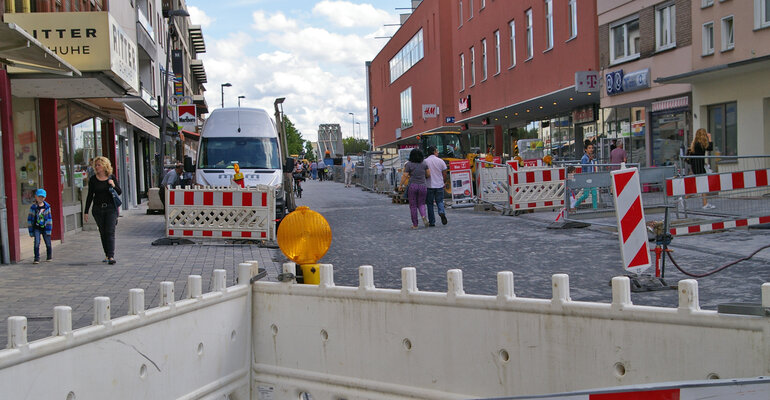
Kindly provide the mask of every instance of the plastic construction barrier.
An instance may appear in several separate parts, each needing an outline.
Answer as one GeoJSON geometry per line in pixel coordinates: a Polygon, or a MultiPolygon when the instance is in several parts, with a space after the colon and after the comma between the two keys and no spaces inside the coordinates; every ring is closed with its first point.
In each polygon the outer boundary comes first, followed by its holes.
{"type": "Polygon", "coordinates": [[[171,189],[166,192],[166,233],[168,238],[220,238],[270,240],[275,240],[275,191],[273,187],[261,185],[243,189],[234,187],[212,188],[181,188],[171,189]]]}
{"type": "Polygon", "coordinates": [[[648,246],[648,239],[643,205],[642,201],[639,171],[635,168],[611,171],[613,194],[613,198],[615,205],[621,253],[625,270],[634,273],[642,273],[651,266],[650,253],[648,246]]]}
{"type": "Polygon", "coordinates": [[[529,168],[516,171],[511,169],[508,176],[510,189],[509,203],[512,210],[516,211],[560,208],[564,206],[564,197],[566,170],[564,167],[558,167],[552,168],[529,168]]]}

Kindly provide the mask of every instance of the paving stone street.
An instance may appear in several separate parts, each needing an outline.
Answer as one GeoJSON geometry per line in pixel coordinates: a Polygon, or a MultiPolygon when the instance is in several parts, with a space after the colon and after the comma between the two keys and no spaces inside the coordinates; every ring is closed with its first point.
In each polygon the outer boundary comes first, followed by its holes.
{"type": "MultiPolygon", "coordinates": [[[[402,267],[416,267],[418,288],[423,291],[446,292],[446,270],[462,268],[465,293],[496,295],[496,272],[507,270],[514,271],[516,295],[520,297],[551,298],[551,274],[566,273],[570,275],[571,299],[578,301],[611,302],[610,278],[623,274],[617,236],[605,228],[594,227],[563,230],[546,229],[556,216],[554,212],[541,212],[513,217],[490,211],[482,212],[468,208],[447,210],[448,224],[410,230],[409,205],[393,204],[388,196],[345,187],[341,183],[309,181],[304,184],[305,192],[297,202],[321,213],[330,223],[333,234],[332,246],[321,262],[334,264],[335,284],[349,286],[358,286],[358,265],[373,265],[376,287],[400,288],[402,267]]],[[[104,264],[97,231],[88,231],[72,236],[54,249],[54,262],[33,265],[30,258],[18,264],[0,267],[0,340],[6,341],[7,332],[6,321],[9,316],[24,315],[29,321],[29,340],[40,339],[51,334],[53,307],[65,304],[73,308],[73,328],[90,325],[93,318],[93,297],[110,296],[113,318],[127,313],[129,288],[145,289],[147,308],[157,306],[160,281],[174,281],[176,299],[184,298],[188,274],[202,275],[204,292],[208,290],[213,269],[227,269],[228,285],[233,284],[237,263],[256,259],[268,272],[268,279],[274,279],[285,259],[278,249],[249,244],[230,244],[218,241],[178,246],[151,246],[154,240],[164,236],[164,216],[145,214],[145,207],[123,212],[117,227],[117,265],[104,264]]],[[[702,273],[749,254],[770,242],[770,231],[757,229],[733,231],[675,238],[672,247],[681,266],[694,272],[702,273]]],[[[770,281],[770,250],[764,250],[753,258],[699,281],[702,308],[715,309],[718,304],[733,302],[760,302],[760,284],[770,281]]],[[[632,293],[632,301],[636,304],[677,307],[677,291],[632,293]]],[[[686,277],[669,264],[665,276],[672,284],[686,277]]]]}

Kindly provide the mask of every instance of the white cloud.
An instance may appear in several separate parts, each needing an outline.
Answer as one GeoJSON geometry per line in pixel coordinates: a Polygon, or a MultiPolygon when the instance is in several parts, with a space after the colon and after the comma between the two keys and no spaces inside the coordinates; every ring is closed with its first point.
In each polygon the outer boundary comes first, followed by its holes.
{"type": "Polygon", "coordinates": [[[394,16],[383,10],[377,9],[370,4],[356,4],[346,1],[335,1],[325,0],[318,3],[313,9],[313,13],[327,18],[329,22],[337,26],[348,28],[355,27],[377,27],[389,23],[395,23],[399,20],[394,16]]]}
{"type": "Polygon", "coordinates": [[[287,18],[283,13],[279,12],[268,16],[265,12],[260,10],[253,13],[253,19],[254,23],[252,26],[255,30],[263,32],[269,32],[289,30],[297,28],[297,21],[287,18]]]}
{"type": "Polygon", "coordinates": [[[197,7],[193,6],[188,6],[187,9],[190,15],[190,19],[191,23],[197,25],[201,25],[201,27],[205,28],[209,27],[214,20],[210,17],[202,10],[197,7]]]}

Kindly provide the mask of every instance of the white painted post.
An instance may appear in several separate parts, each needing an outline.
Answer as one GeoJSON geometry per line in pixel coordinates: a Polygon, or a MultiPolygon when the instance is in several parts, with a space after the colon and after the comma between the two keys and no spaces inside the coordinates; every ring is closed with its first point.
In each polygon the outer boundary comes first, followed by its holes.
{"type": "Polygon", "coordinates": [[[373,280],[373,267],[369,265],[359,266],[359,290],[374,290],[375,286],[373,280]]]}
{"type": "Polygon", "coordinates": [[[452,269],[447,271],[447,296],[450,298],[465,294],[463,287],[462,269],[452,269]]]}
{"type": "Polygon", "coordinates": [[[251,274],[252,268],[252,263],[250,262],[238,263],[238,270],[237,281],[239,285],[250,285],[251,274]]]}
{"type": "Polygon", "coordinates": [[[700,310],[699,301],[698,283],[697,280],[691,279],[680,280],[678,284],[679,296],[679,310],[690,312],[700,310]]]}
{"type": "Polygon", "coordinates": [[[199,275],[188,275],[187,291],[186,298],[190,299],[197,298],[201,297],[202,293],[202,277],[199,275]]]}
{"type": "Polygon", "coordinates": [[[620,276],[616,277],[613,277],[611,281],[612,285],[612,306],[615,308],[621,308],[627,306],[632,305],[630,287],[630,279],[625,276],[620,276]]]}
{"type": "Polygon", "coordinates": [[[259,262],[255,260],[250,260],[252,261],[245,261],[251,265],[250,274],[250,278],[255,276],[259,274],[259,262]]]}
{"type": "Polygon", "coordinates": [[[8,327],[8,342],[7,349],[13,349],[27,346],[27,318],[22,316],[12,316],[7,319],[8,327]]]}
{"type": "Polygon", "coordinates": [[[109,322],[111,318],[110,305],[110,298],[108,297],[99,296],[94,298],[94,318],[93,325],[103,325],[109,322]]]}
{"type": "Polygon", "coordinates": [[[52,336],[61,336],[71,332],[72,330],[72,308],[68,306],[54,306],[54,313],[53,328],[52,336]]]}
{"type": "Polygon", "coordinates": [[[570,295],[569,280],[569,276],[566,274],[554,274],[552,277],[552,303],[562,303],[571,301],[570,295]]]}
{"type": "Polygon", "coordinates": [[[226,287],[226,270],[222,269],[215,269],[213,272],[212,288],[212,292],[217,291],[225,291],[226,287]]]}
{"type": "Polygon", "coordinates": [[[770,308],[770,283],[763,283],[761,287],[762,307],[769,308],[770,308]]]}
{"type": "Polygon", "coordinates": [[[402,287],[401,291],[405,294],[415,293],[419,291],[418,290],[416,280],[416,268],[412,267],[406,267],[401,269],[402,287]]]}
{"type": "Polygon", "coordinates": [[[143,289],[138,288],[134,288],[129,290],[129,308],[128,315],[141,315],[145,310],[145,294],[143,289]]]}
{"type": "Polygon", "coordinates": [[[284,283],[291,284],[296,284],[296,263],[292,262],[287,262],[282,264],[282,273],[285,274],[290,274],[295,278],[289,281],[284,281],[284,283]]]}
{"type": "Polygon", "coordinates": [[[160,300],[159,307],[174,305],[173,304],[175,300],[174,289],[174,282],[166,281],[160,282],[160,300]]]}
{"type": "Polygon", "coordinates": [[[515,297],[514,288],[514,275],[512,271],[501,271],[497,273],[498,299],[510,299],[515,297]]]}
{"type": "Polygon", "coordinates": [[[319,287],[330,288],[335,286],[333,275],[333,264],[319,264],[320,272],[320,282],[319,287]]]}

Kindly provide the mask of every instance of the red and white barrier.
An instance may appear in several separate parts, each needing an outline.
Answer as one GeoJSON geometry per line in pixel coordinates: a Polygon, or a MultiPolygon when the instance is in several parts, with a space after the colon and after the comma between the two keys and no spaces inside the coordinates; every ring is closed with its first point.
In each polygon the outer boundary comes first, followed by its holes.
{"type": "Polygon", "coordinates": [[[510,188],[509,203],[512,210],[530,210],[546,208],[558,208],[564,206],[564,193],[566,174],[566,170],[563,168],[538,168],[524,169],[517,171],[513,168],[509,173],[508,181],[510,188]]]}
{"type": "Polygon", "coordinates": [[[275,238],[275,190],[269,186],[260,186],[244,188],[227,187],[223,188],[168,189],[166,197],[166,235],[170,238],[217,238],[262,239],[271,240],[275,238]]]}
{"type": "Polygon", "coordinates": [[[667,196],[678,196],[743,189],[764,187],[768,186],[768,177],[770,174],[770,169],[765,169],[761,170],[754,170],[705,175],[691,176],[677,178],[667,179],[666,184],[666,192],[667,196]]]}
{"type": "Polygon", "coordinates": [[[611,171],[613,191],[613,199],[615,203],[619,240],[624,267],[626,271],[638,274],[650,267],[651,263],[645,217],[643,208],[639,173],[636,168],[611,171]]]}
{"type": "Polygon", "coordinates": [[[770,224],[770,216],[765,216],[763,217],[757,217],[734,220],[687,226],[671,228],[669,232],[673,235],[683,235],[723,230],[762,224],[770,224]]]}
{"type": "Polygon", "coordinates": [[[765,400],[770,398],[770,381],[762,378],[755,378],[751,379],[732,379],[726,382],[721,380],[705,381],[694,381],[680,382],[673,384],[655,384],[641,385],[623,390],[603,389],[577,393],[568,393],[550,396],[518,397],[522,400],[532,399],[547,400],[696,400],[700,399],[719,400],[765,400]]]}

